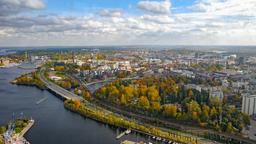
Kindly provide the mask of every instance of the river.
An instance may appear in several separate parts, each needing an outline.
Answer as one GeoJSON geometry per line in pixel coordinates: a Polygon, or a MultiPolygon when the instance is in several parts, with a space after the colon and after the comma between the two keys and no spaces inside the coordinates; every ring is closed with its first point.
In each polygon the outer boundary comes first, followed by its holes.
{"type": "Polygon", "coordinates": [[[86,144],[119,144],[121,140],[146,141],[146,137],[133,133],[130,134],[123,137],[119,140],[116,140],[116,136],[119,130],[115,128],[109,126],[92,120],[87,118],[84,118],[76,114],[64,109],[63,102],[47,91],[43,91],[38,89],[34,87],[20,86],[10,84],[9,82],[21,74],[29,72],[29,70],[25,70],[14,67],[12,68],[0,69],[0,125],[6,124],[12,118],[13,112],[16,117],[21,115],[22,112],[24,116],[32,117],[35,121],[35,124],[25,136],[26,139],[33,144],[86,144]],[[46,97],[48,98],[39,104],[36,104],[39,100],[46,97]]]}

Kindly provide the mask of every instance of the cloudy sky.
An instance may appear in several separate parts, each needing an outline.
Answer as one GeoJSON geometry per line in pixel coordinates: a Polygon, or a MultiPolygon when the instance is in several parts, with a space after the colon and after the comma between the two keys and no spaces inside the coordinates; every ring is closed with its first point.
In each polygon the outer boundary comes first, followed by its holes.
{"type": "Polygon", "coordinates": [[[0,0],[0,46],[67,46],[71,45],[75,46],[88,45],[131,45],[144,44],[148,45],[152,44],[157,45],[256,45],[256,0],[0,0]]]}

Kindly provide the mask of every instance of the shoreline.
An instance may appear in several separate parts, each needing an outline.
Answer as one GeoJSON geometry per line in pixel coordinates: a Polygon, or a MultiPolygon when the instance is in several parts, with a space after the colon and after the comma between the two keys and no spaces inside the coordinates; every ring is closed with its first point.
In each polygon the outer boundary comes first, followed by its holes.
{"type": "Polygon", "coordinates": [[[102,114],[102,111],[97,110],[93,110],[86,106],[87,105],[82,105],[78,108],[76,108],[67,103],[71,102],[67,100],[64,104],[64,107],[68,110],[75,113],[80,115],[80,116],[89,118],[99,122],[117,127],[128,129],[130,129],[135,132],[143,134],[148,136],[155,137],[159,137],[159,138],[167,140],[185,144],[189,143],[194,144],[199,144],[204,142],[199,142],[198,138],[190,136],[185,136],[174,132],[168,131],[164,131],[156,127],[140,124],[137,122],[128,120],[117,116],[118,115],[112,114],[102,114]]]}
{"type": "MultiPolygon", "coordinates": [[[[23,128],[20,132],[16,133],[15,131],[16,131],[15,129],[11,129],[9,123],[8,129],[2,134],[3,138],[3,143],[6,144],[11,144],[15,143],[20,144],[30,144],[30,143],[24,136],[33,126],[35,122],[33,119],[16,119],[19,120],[27,120],[27,123],[25,127],[23,127],[23,128]]],[[[17,126],[15,125],[16,121],[12,122],[14,124],[10,124],[13,125],[15,127],[17,126]]]]}

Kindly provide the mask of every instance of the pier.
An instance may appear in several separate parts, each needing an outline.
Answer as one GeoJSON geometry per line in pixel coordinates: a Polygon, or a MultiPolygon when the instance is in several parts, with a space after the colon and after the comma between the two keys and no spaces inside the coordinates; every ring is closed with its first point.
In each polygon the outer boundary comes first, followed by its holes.
{"type": "Polygon", "coordinates": [[[127,130],[119,134],[116,138],[117,139],[119,139],[123,136],[132,132],[130,131],[132,130],[128,129],[127,130]]]}
{"type": "MultiPolygon", "coordinates": [[[[29,144],[31,143],[27,141],[24,137],[24,136],[31,128],[34,124],[34,120],[32,119],[31,118],[28,122],[28,123],[26,127],[22,129],[22,131],[16,134],[14,134],[14,129],[12,128],[7,131],[4,136],[5,138],[5,144],[29,144]]],[[[14,123],[13,125],[12,123],[12,127],[15,127],[14,123]]]]}

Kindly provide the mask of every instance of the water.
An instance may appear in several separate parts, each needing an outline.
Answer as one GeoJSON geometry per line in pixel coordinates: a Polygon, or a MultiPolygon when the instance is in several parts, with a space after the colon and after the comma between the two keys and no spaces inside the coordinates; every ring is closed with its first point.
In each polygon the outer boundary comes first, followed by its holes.
{"type": "Polygon", "coordinates": [[[115,139],[117,134],[117,129],[111,127],[107,125],[94,121],[90,119],[86,119],[76,114],[64,109],[63,102],[47,91],[42,91],[34,87],[20,86],[13,85],[9,83],[13,79],[23,73],[29,72],[29,70],[24,70],[14,67],[15,68],[0,69],[0,125],[6,124],[12,117],[13,112],[16,116],[23,112],[25,116],[30,116],[35,120],[35,124],[29,132],[24,137],[33,144],[55,144],[59,143],[64,144],[78,144],[82,143],[93,144],[119,144],[123,140],[127,139],[135,141],[146,141],[147,138],[133,133],[127,136],[122,137],[119,141],[115,139]],[[48,98],[40,104],[35,103],[46,96],[48,98]]]}

